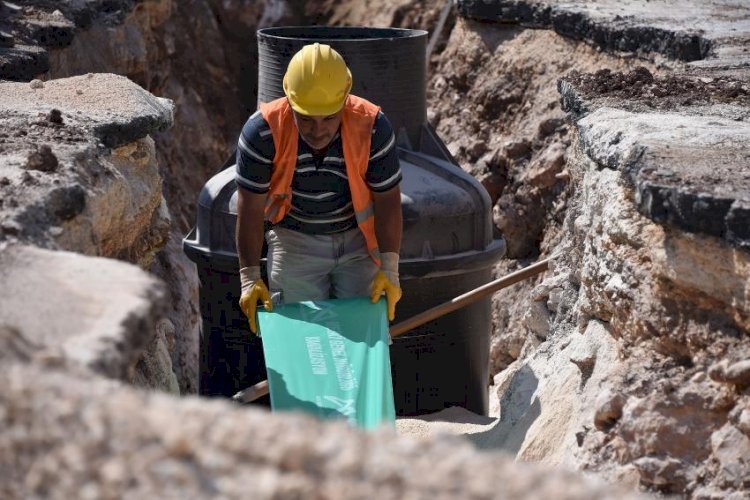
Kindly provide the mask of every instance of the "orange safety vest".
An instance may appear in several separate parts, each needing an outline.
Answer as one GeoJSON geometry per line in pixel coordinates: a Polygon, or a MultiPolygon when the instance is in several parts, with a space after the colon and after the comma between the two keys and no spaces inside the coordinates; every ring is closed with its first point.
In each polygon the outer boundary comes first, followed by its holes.
{"type": "MultiPolygon", "coordinates": [[[[365,180],[365,176],[369,162],[373,124],[381,108],[364,99],[350,94],[344,106],[341,127],[344,158],[356,221],[364,236],[369,254],[376,264],[380,266],[380,256],[375,231],[373,196],[365,180]]],[[[268,197],[265,208],[265,218],[274,224],[280,222],[291,209],[292,192],[291,188],[293,175],[297,163],[298,141],[298,131],[295,125],[291,108],[285,96],[268,103],[261,103],[259,107],[262,115],[271,128],[275,149],[275,153],[268,197]]]]}

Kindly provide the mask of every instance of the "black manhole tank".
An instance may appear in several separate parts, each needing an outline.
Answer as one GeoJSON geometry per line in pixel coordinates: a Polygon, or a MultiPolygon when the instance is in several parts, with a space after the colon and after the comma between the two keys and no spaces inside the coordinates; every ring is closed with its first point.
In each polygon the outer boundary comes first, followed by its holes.
{"type": "MultiPolygon", "coordinates": [[[[403,297],[397,309],[397,323],[490,281],[494,264],[502,257],[505,249],[504,240],[493,238],[490,199],[482,185],[458,166],[426,120],[425,79],[426,31],[389,28],[344,27],[284,27],[259,30],[259,99],[267,102],[283,95],[281,83],[288,61],[304,45],[315,42],[330,44],[343,55],[353,75],[353,93],[380,105],[398,131],[404,228],[400,268],[403,297]]],[[[237,305],[240,288],[235,244],[236,192],[233,162],[206,183],[199,196],[197,224],[184,241],[184,250],[197,265],[200,279],[200,300],[202,317],[200,394],[229,396],[265,378],[261,341],[250,334],[246,319],[237,305]]],[[[484,416],[488,413],[489,345],[492,330],[489,297],[415,329],[396,339],[391,347],[395,402],[398,415],[416,415],[438,411],[451,406],[461,406],[484,416]]]]}

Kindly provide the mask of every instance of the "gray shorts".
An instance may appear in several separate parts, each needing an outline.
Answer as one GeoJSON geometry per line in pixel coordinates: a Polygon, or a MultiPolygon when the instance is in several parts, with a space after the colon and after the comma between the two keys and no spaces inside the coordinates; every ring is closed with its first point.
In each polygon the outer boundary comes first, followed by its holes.
{"type": "Polygon", "coordinates": [[[267,263],[267,275],[269,279],[269,287],[274,303],[290,303],[308,300],[322,300],[330,298],[346,298],[358,296],[369,296],[370,287],[378,268],[368,254],[364,237],[358,228],[339,233],[324,235],[311,235],[284,228],[274,228],[265,233],[268,246],[267,263]]]}

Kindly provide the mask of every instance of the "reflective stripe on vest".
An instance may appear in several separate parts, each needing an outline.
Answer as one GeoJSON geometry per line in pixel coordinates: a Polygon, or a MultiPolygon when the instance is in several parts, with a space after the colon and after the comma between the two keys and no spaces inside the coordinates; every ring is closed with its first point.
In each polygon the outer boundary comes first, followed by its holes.
{"type": "MultiPolygon", "coordinates": [[[[365,178],[369,160],[373,127],[380,108],[366,100],[350,94],[344,106],[341,125],[341,134],[344,158],[356,221],[365,238],[368,251],[374,262],[380,266],[380,256],[375,231],[373,197],[365,178]]],[[[291,188],[293,176],[296,167],[298,147],[298,131],[294,122],[293,114],[285,96],[268,103],[260,103],[260,110],[271,129],[275,150],[269,191],[265,209],[265,218],[274,224],[280,222],[290,210],[292,195],[291,188]]]]}

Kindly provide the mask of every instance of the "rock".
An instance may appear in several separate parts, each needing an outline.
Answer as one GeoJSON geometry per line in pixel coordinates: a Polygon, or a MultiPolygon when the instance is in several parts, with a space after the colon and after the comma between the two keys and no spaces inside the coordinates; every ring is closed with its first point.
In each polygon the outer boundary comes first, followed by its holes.
{"type": "Polygon", "coordinates": [[[28,81],[49,70],[49,55],[47,51],[41,47],[15,43],[12,47],[4,48],[0,48],[0,80],[6,79],[12,81],[28,81]]]}
{"type": "Polygon", "coordinates": [[[542,139],[551,135],[557,131],[561,127],[565,124],[565,119],[560,117],[553,118],[549,118],[544,120],[539,123],[537,136],[542,139]]]}
{"type": "Polygon", "coordinates": [[[36,152],[32,153],[28,158],[24,168],[32,170],[36,170],[44,172],[51,172],[56,170],[59,163],[56,156],[49,145],[41,145],[36,152]]]}
{"type": "Polygon", "coordinates": [[[745,404],[744,406],[740,405],[734,409],[738,412],[732,411],[734,415],[730,414],[730,418],[734,425],[747,436],[750,437],[750,405],[745,404]]]}
{"type": "Polygon", "coordinates": [[[472,140],[465,149],[465,153],[471,161],[475,161],[487,151],[487,146],[485,141],[481,140],[472,140]]]}
{"type": "Polygon", "coordinates": [[[493,222],[501,232],[506,241],[506,257],[516,259],[529,257],[538,252],[538,246],[544,220],[542,215],[543,209],[537,197],[530,199],[528,204],[523,203],[513,193],[507,191],[499,198],[493,209],[493,222]]]}
{"type": "Polygon", "coordinates": [[[597,429],[601,431],[608,431],[622,416],[622,410],[625,403],[625,399],[622,394],[609,391],[605,391],[600,394],[596,401],[596,408],[594,416],[594,424],[597,429]]]}
{"type": "Polygon", "coordinates": [[[750,384],[750,360],[744,360],[730,365],[728,360],[724,359],[710,367],[708,373],[711,379],[718,382],[733,384],[742,386],[746,386],[750,384]]]}
{"type": "Polygon", "coordinates": [[[507,142],[503,146],[503,151],[505,156],[510,159],[517,159],[523,157],[527,155],[531,152],[531,142],[523,138],[522,140],[507,142]]]}
{"type": "Polygon", "coordinates": [[[69,362],[103,376],[125,380],[136,364],[142,351],[153,339],[156,321],[165,314],[166,304],[163,286],[154,278],[132,265],[108,259],[88,257],[68,252],[44,250],[17,245],[0,251],[0,316],[5,324],[17,330],[30,341],[45,348],[60,349],[69,362]],[[43,290],[44,299],[39,298],[43,290]]]}
{"type": "Polygon", "coordinates": [[[699,464],[708,459],[711,453],[710,445],[712,432],[723,424],[726,417],[720,409],[714,408],[712,399],[716,397],[715,388],[705,387],[676,389],[663,386],[658,391],[654,390],[644,397],[628,397],[627,403],[623,408],[623,414],[615,431],[629,444],[630,454],[635,457],[654,456],[668,456],[677,458],[687,464],[699,464]]]}
{"type": "Polygon", "coordinates": [[[0,48],[8,48],[13,47],[15,43],[12,35],[6,32],[2,31],[0,31],[0,48]]]}
{"type": "Polygon", "coordinates": [[[688,482],[688,478],[684,474],[685,466],[680,460],[669,457],[660,458],[654,457],[642,457],[632,461],[640,475],[642,483],[666,492],[677,493],[683,492],[688,482]]]}
{"type": "Polygon", "coordinates": [[[538,338],[542,340],[546,339],[550,329],[550,314],[545,301],[536,301],[531,303],[523,319],[524,325],[538,338]]]}
{"type": "Polygon", "coordinates": [[[729,365],[725,372],[726,380],[731,383],[743,386],[750,385],[750,358],[749,360],[745,360],[729,365]]]}
{"type": "Polygon", "coordinates": [[[529,184],[534,187],[541,189],[546,189],[552,187],[558,180],[557,174],[561,172],[565,164],[565,159],[566,149],[561,143],[553,143],[540,155],[535,158],[527,169],[527,175],[529,184]]]}
{"type": "Polygon", "coordinates": [[[52,496],[59,498],[144,498],[193,496],[231,498],[246,495],[250,483],[257,498],[388,498],[460,497],[469,500],[503,497],[512,500],[551,498],[562,500],[634,500],[643,496],[632,490],[571,471],[540,464],[518,464],[509,455],[476,450],[473,445],[456,437],[430,437],[420,440],[398,436],[393,429],[385,428],[364,433],[339,422],[326,422],[293,412],[274,414],[255,408],[241,408],[222,401],[174,397],[137,390],[119,383],[59,369],[43,371],[35,366],[12,363],[0,369],[0,467],[8,477],[24,477],[26,481],[7,481],[2,488],[12,498],[52,496]],[[76,464],[69,467],[57,467],[63,463],[76,464]],[[498,493],[498,483],[503,485],[502,495],[498,493]],[[148,461],[137,459],[146,453],[148,461]]]}
{"type": "Polygon", "coordinates": [[[57,109],[52,109],[48,115],[47,120],[51,123],[59,125],[61,125],[65,122],[63,120],[61,111],[57,109]]]}
{"type": "Polygon", "coordinates": [[[35,344],[21,334],[17,329],[0,323],[0,361],[6,366],[12,362],[19,361],[27,363],[31,361],[35,352],[39,350],[39,346],[35,344]]]}
{"type": "Polygon", "coordinates": [[[671,14],[655,7],[645,8],[638,4],[623,4],[616,2],[597,2],[593,4],[584,0],[571,1],[561,5],[554,2],[531,2],[527,1],[509,2],[502,0],[457,0],[457,8],[461,15],[482,21],[517,23],[536,28],[553,29],[562,35],[575,39],[588,41],[610,52],[656,52],[673,59],[685,61],[700,61],[707,57],[712,50],[723,54],[713,63],[718,67],[722,57],[731,60],[730,54],[742,53],[743,44],[748,38],[723,39],[727,32],[742,30],[744,9],[730,9],[722,23],[717,23],[697,5],[691,5],[685,8],[694,10],[671,14]],[[721,46],[721,52],[713,44],[721,46]]]}
{"type": "Polygon", "coordinates": [[[53,214],[63,220],[69,220],[77,216],[83,212],[86,206],[86,191],[78,184],[57,188],[50,192],[47,207],[53,214]]]}
{"type": "Polygon", "coordinates": [[[172,126],[174,106],[170,100],[156,97],[125,77],[111,74],[94,74],[89,77],[80,76],[48,81],[44,84],[43,91],[33,89],[27,84],[5,83],[0,84],[0,107],[16,112],[30,112],[41,107],[51,107],[67,115],[69,123],[73,121],[71,117],[78,111],[86,115],[86,123],[107,148],[115,148],[129,143],[153,133],[166,130],[172,126]],[[76,90],[82,90],[84,94],[78,94],[76,90]]]}
{"type": "Polygon", "coordinates": [[[720,486],[724,487],[731,486],[738,488],[742,487],[744,482],[750,475],[750,438],[732,425],[728,423],[711,435],[711,447],[714,457],[718,460],[720,468],[719,473],[720,486]]]}
{"type": "MultiPolygon", "coordinates": [[[[576,122],[585,154],[601,167],[620,171],[634,187],[638,210],[653,221],[689,232],[720,238],[740,248],[750,248],[750,173],[747,169],[735,168],[733,161],[741,163],[741,151],[750,136],[750,124],[733,120],[724,112],[713,114],[690,114],[673,112],[682,105],[672,105],[663,110],[645,112],[628,108],[627,104],[622,105],[623,109],[614,108],[611,103],[595,98],[575,97],[576,91],[572,83],[560,87],[570,100],[580,99],[590,112],[576,122]],[[722,144],[722,150],[726,157],[735,159],[716,165],[713,160],[715,144],[722,144]],[[692,131],[697,129],[703,131],[697,137],[692,131]]],[[[748,113],[747,108],[729,105],[738,116],[748,113]]]]}
{"type": "Polygon", "coordinates": [[[564,289],[560,287],[555,287],[550,290],[547,302],[547,306],[550,311],[557,312],[560,305],[562,301],[564,293],[564,289]]]}
{"type": "Polygon", "coordinates": [[[19,235],[23,232],[23,228],[18,222],[14,221],[9,221],[7,220],[0,223],[0,228],[4,234],[15,236],[19,235]]]}
{"type": "Polygon", "coordinates": [[[43,81],[38,79],[33,79],[29,84],[32,89],[43,89],[44,87],[44,83],[43,81]]]}
{"type": "Polygon", "coordinates": [[[156,322],[155,334],[151,342],[145,349],[135,368],[132,381],[133,385],[153,390],[158,390],[179,395],[180,391],[179,383],[173,370],[170,352],[174,345],[175,326],[168,318],[162,318],[156,322]]]}

